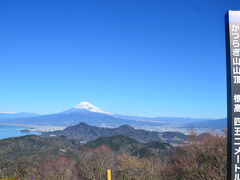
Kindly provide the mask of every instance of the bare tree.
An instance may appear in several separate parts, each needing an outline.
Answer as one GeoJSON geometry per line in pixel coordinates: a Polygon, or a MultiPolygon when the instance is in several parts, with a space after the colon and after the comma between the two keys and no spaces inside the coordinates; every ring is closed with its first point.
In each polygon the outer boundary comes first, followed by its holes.
{"type": "Polygon", "coordinates": [[[81,156],[77,165],[77,170],[79,174],[79,179],[90,180],[105,180],[106,178],[107,169],[112,169],[113,175],[114,173],[116,161],[115,163],[115,157],[114,153],[106,146],[104,145],[99,147],[91,149],[89,148],[85,148],[82,152],[81,156]]]}
{"type": "Polygon", "coordinates": [[[75,166],[76,162],[72,159],[68,157],[61,157],[57,159],[41,165],[37,172],[36,177],[40,179],[49,180],[57,179],[62,180],[72,180],[77,179],[77,177],[75,173],[75,166]]]}
{"type": "Polygon", "coordinates": [[[185,180],[183,179],[190,180],[196,180],[194,179],[203,180],[226,180],[227,158],[227,140],[225,135],[206,133],[198,137],[193,130],[190,134],[190,138],[188,139],[189,143],[188,145],[178,148],[177,151],[173,157],[171,165],[172,169],[171,175],[174,179],[185,180]]]}

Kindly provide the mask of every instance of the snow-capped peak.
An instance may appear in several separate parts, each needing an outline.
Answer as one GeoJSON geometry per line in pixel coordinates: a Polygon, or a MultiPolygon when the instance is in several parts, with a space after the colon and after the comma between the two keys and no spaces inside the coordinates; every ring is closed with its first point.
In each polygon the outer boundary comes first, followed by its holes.
{"type": "Polygon", "coordinates": [[[0,112],[0,114],[16,114],[16,112],[0,112]]]}
{"type": "Polygon", "coordinates": [[[82,109],[87,110],[93,112],[102,113],[107,114],[111,114],[113,113],[106,112],[97,107],[93,105],[88,102],[82,102],[76,106],[75,105],[75,109],[82,109]]]}

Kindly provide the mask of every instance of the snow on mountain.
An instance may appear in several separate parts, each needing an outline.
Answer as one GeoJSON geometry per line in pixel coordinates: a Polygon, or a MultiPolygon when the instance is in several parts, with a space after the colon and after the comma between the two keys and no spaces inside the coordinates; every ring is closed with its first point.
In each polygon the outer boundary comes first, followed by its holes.
{"type": "Polygon", "coordinates": [[[84,110],[97,113],[100,113],[112,115],[112,113],[104,111],[97,107],[93,105],[88,102],[81,102],[81,103],[77,105],[72,109],[75,110],[84,110]]]}
{"type": "Polygon", "coordinates": [[[127,124],[132,126],[138,129],[145,129],[159,131],[173,131],[173,129],[180,131],[185,130],[190,127],[205,129],[214,129],[219,128],[226,127],[226,118],[220,120],[210,119],[200,119],[169,117],[158,117],[154,118],[146,117],[141,117],[118,115],[114,114],[104,111],[88,102],[81,102],[81,103],[72,108],[62,112],[52,114],[44,115],[39,115],[31,113],[18,113],[0,112],[0,123],[11,124],[26,124],[30,125],[53,126],[65,127],[74,125],[81,122],[87,123],[87,124],[100,127],[117,127],[121,125],[127,124]]]}
{"type": "Polygon", "coordinates": [[[15,114],[17,112],[0,112],[0,114],[15,114]]]}

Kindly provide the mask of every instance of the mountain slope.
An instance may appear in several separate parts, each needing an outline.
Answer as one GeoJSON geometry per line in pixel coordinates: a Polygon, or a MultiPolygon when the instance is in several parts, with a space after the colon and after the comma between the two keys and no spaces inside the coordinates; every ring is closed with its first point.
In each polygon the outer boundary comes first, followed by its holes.
{"type": "Polygon", "coordinates": [[[117,136],[106,137],[102,137],[92,141],[88,142],[86,145],[91,148],[95,148],[98,147],[102,145],[106,145],[107,146],[113,151],[120,154],[125,153],[136,156],[141,157],[146,157],[163,155],[164,153],[168,152],[173,149],[172,146],[166,143],[160,142],[141,143],[131,138],[125,136],[119,135],[115,135],[117,136]]]}
{"type": "Polygon", "coordinates": [[[164,142],[179,143],[184,142],[186,139],[186,135],[176,132],[172,132],[171,136],[169,138],[168,132],[161,132],[163,133],[152,131],[148,131],[139,129],[135,129],[132,127],[128,125],[124,125],[117,128],[102,128],[88,125],[84,123],[80,123],[76,125],[68,127],[64,130],[51,132],[43,133],[42,136],[45,137],[61,136],[65,136],[70,139],[74,139],[79,141],[86,142],[94,140],[100,137],[108,137],[118,135],[126,136],[142,143],[156,141],[161,142],[166,141],[164,142]]]}
{"type": "Polygon", "coordinates": [[[21,170],[28,171],[28,169],[35,168],[39,166],[39,164],[45,163],[60,157],[77,157],[82,146],[79,142],[73,140],[69,140],[65,137],[53,138],[46,139],[39,136],[32,135],[23,136],[14,138],[8,138],[0,141],[0,170],[4,170],[10,174],[14,174],[15,169],[21,170]]]}
{"type": "Polygon", "coordinates": [[[23,179],[32,179],[34,174],[39,175],[42,170],[47,170],[44,175],[49,174],[48,170],[54,171],[60,168],[72,165],[71,168],[76,168],[76,172],[79,172],[79,166],[83,160],[91,159],[93,155],[91,151],[102,155],[103,150],[109,150],[106,146],[110,147],[109,152],[118,155],[122,153],[139,157],[148,157],[155,156],[159,157],[169,153],[174,148],[166,143],[160,143],[156,142],[150,143],[140,143],[128,137],[120,136],[116,136],[105,138],[100,138],[85,145],[81,144],[74,140],[69,140],[65,137],[49,138],[43,138],[39,136],[31,135],[30,135],[0,140],[0,176],[4,175],[5,176],[12,176],[18,174],[23,179]],[[25,178],[30,177],[32,178],[25,178]]]}
{"type": "Polygon", "coordinates": [[[43,137],[60,136],[65,136],[70,139],[75,139],[81,141],[90,141],[96,139],[100,137],[108,137],[116,135],[121,135],[125,136],[130,137],[141,142],[158,141],[162,140],[161,139],[158,132],[154,132],[142,130],[137,130],[133,128],[128,125],[124,125],[117,128],[112,128],[114,129],[108,128],[102,128],[88,125],[84,123],[80,123],[76,125],[68,127],[65,129],[61,131],[57,131],[45,133],[42,134],[43,137]]]}

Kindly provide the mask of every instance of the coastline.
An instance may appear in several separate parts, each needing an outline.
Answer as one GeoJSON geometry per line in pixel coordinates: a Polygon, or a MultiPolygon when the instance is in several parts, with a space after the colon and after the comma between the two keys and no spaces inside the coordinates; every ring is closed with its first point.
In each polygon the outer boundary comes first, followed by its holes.
{"type": "Polygon", "coordinates": [[[57,126],[41,126],[37,125],[25,124],[9,123],[0,123],[0,125],[11,126],[16,126],[25,127],[27,128],[18,129],[16,129],[20,131],[25,130],[27,130],[31,132],[35,132],[39,133],[52,131],[61,130],[65,129],[67,127],[57,126]]]}

